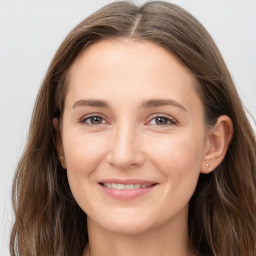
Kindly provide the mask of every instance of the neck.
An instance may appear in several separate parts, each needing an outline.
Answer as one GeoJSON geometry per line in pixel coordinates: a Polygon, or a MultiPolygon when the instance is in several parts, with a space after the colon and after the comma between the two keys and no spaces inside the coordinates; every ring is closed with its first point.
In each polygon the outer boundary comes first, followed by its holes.
{"type": "Polygon", "coordinates": [[[185,223],[183,227],[179,227],[164,225],[155,229],[137,234],[126,234],[109,231],[88,220],[89,243],[84,252],[83,256],[95,256],[99,255],[104,256],[124,256],[137,255],[144,256],[148,255],[157,256],[168,256],[172,255],[179,256],[190,256],[194,255],[190,252],[187,228],[187,223],[185,223]]]}

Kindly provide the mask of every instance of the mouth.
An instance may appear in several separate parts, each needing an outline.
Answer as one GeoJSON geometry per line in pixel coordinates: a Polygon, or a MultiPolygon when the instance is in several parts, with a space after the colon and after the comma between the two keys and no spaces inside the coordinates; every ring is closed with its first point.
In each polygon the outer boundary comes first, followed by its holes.
{"type": "Polygon", "coordinates": [[[148,193],[153,190],[153,189],[158,183],[146,181],[136,180],[121,180],[123,181],[117,180],[105,180],[103,181],[98,183],[102,188],[105,193],[109,196],[117,200],[130,200],[148,193]]]}
{"type": "Polygon", "coordinates": [[[111,189],[124,190],[131,190],[145,188],[151,187],[155,185],[156,185],[156,183],[152,184],[137,184],[139,183],[134,184],[130,184],[116,183],[100,183],[100,185],[111,189]]]}

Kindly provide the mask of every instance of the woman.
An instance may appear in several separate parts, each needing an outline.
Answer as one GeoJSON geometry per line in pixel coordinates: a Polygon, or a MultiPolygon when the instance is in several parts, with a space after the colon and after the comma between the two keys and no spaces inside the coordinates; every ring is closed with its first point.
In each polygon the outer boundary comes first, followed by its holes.
{"type": "Polygon", "coordinates": [[[145,255],[178,255],[253,256],[256,252],[255,224],[256,194],[256,149],[255,136],[246,116],[229,73],[219,52],[211,38],[199,22],[182,8],[166,2],[151,2],[139,7],[129,2],[117,2],[108,5],[86,19],[70,32],[58,50],[50,66],[38,95],[32,119],[27,146],[18,166],[13,188],[13,197],[15,216],[10,245],[12,255],[145,255]]]}

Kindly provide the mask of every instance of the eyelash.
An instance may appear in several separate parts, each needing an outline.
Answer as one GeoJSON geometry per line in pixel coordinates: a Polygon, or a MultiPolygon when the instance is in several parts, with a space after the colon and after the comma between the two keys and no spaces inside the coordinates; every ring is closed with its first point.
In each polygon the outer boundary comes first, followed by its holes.
{"type": "Polygon", "coordinates": [[[160,118],[165,120],[166,122],[167,120],[167,124],[161,125],[152,124],[154,125],[162,127],[166,127],[177,124],[177,121],[173,118],[172,118],[169,116],[167,116],[163,114],[156,114],[152,117],[154,118],[151,118],[149,122],[146,123],[150,123],[153,120],[157,121],[155,120],[158,118],[160,118]]]}
{"type": "MultiPolygon", "coordinates": [[[[108,124],[108,122],[100,115],[95,114],[91,114],[84,117],[80,120],[80,123],[90,126],[98,126],[108,124]],[[104,122],[105,123],[95,124],[91,124],[92,118],[100,118],[102,122],[103,120],[104,122]],[[90,123],[87,123],[88,120],[90,120],[90,123]]],[[[164,119],[167,123],[163,125],[151,124],[149,125],[153,125],[161,127],[166,127],[177,124],[177,121],[175,119],[165,115],[161,114],[156,114],[146,123],[148,124],[154,120],[156,121],[157,117],[158,118],[164,119]]]]}
{"type": "Polygon", "coordinates": [[[84,117],[80,120],[80,123],[90,126],[96,126],[107,124],[107,123],[104,118],[100,115],[98,114],[90,114],[92,115],[88,115],[84,117]],[[92,118],[102,118],[100,119],[105,121],[105,123],[98,124],[94,124],[90,123],[88,125],[87,120],[92,120],[92,118]]]}

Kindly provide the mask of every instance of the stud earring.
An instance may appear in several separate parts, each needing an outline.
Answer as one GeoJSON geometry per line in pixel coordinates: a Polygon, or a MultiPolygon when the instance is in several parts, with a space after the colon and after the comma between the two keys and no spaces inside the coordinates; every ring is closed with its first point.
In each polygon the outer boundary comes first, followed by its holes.
{"type": "Polygon", "coordinates": [[[58,154],[58,158],[60,162],[64,160],[63,156],[59,155],[58,154]]]}
{"type": "Polygon", "coordinates": [[[208,163],[206,163],[207,171],[208,171],[212,170],[210,168],[210,164],[208,163]]]}

